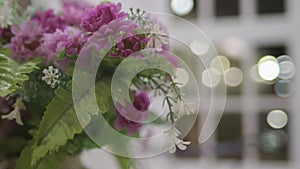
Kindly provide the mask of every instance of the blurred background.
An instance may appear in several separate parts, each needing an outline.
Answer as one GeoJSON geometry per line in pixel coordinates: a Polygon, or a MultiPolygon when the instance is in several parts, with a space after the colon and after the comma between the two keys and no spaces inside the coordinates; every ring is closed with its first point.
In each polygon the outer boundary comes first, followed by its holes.
{"type": "MultiPolygon", "coordinates": [[[[171,155],[167,154],[149,159],[135,160],[140,166],[136,168],[155,169],[203,169],[296,169],[300,168],[300,162],[299,158],[300,152],[300,134],[298,130],[300,125],[299,103],[298,99],[300,82],[297,76],[297,66],[300,62],[300,19],[300,0],[159,0],[131,0],[129,1],[114,1],[123,3],[123,8],[127,10],[131,7],[140,8],[149,12],[162,12],[176,15],[189,21],[199,28],[213,43],[219,54],[218,59],[223,63],[224,72],[218,70],[218,62],[211,60],[210,68],[204,68],[203,72],[198,72],[197,77],[202,84],[202,92],[217,87],[224,77],[227,88],[227,99],[223,116],[214,135],[206,143],[200,144],[198,139],[203,120],[201,113],[205,113],[205,108],[200,108],[200,117],[186,139],[192,140],[192,144],[187,151],[171,155]],[[208,73],[211,79],[207,80],[208,73]]],[[[118,168],[112,156],[100,149],[82,153],[81,159],[88,168],[97,169],[101,166],[108,168],[118,168]]],[[[174,19],[172,27],[184,36],[183,41],[190,41],[189,48],[177,48],[173,52],[186,59],[189,54],[199,54],[205,47],[201,40],[194,36],[193,32],[187,32],[183,30],[181,25],[174,19]]],[[[59,8],[57,1],[43,0],[32,0],[36,6],[45,6],[59,8]]],[[[190,63],[194,70],[202,65],[190,63]]],[[[91,2],[97,4],[99,0],[91,0],[91,2]]]]}

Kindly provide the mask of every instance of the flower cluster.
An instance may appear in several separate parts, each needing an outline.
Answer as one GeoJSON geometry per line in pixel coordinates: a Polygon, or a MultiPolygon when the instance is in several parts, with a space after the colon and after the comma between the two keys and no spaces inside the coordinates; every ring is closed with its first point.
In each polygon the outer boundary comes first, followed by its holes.
{"type": "Polygon", "coordinates": [[[103,4],[96,7],[97,8],[92,8],[84,13],[82,17],[82,21],[81,25],[84,30],[88,32],[96,32],[100,27],[113,21],[118,19],[126,17],[128,15],[124,12],[121,12],[121,4],[119,3],[117,4],[105,3],[103,4]]]}
{"type": "MultiPolygon", "coordinates": [[[[150,16],[138,9],[129,13],[123,12],[121,3],[103,2],[95,7],[81,0],[62,0],[62,10],[56,13],[53,9],[42,11],[37,11],[29,18],[17,25],[10,19],[11,7],[6,0],[0,7],[0,58],[4,62],[0,64],[1,73],[0,86],[0,106],[1,119],[8,120],[14,120],[17,124],[25,126],[27,141],[33,140],[34,146],[27,150],[33,150],[31,165],[42,159],[51,152],[55,152],[57,148],[68,142],[70,138],[81,139],[87,136],[79,129],[80,125],[75,117],[71,117],[76,112],[73,107],[77,103],[90,113],[82,115],[84,123],[93,123],[92,115],[96,115],[97,111],[93,110],[94,102],[90,103],[88,95],[90,91],[82,90],[83,83],[79,85],[79,90],[74,82],[77,77],[76,69],[79,64],[82,75],[82,81],[91,78],[95,79],[95,86],[86,85],[88,90],[97,88],[98,84],[102,87],[100,93],[94,92],[104,117],[116,131],[133,136],[138,136],[145,127],[145,121],[152,117],[153,113],[148,113],[151,102],[150,96],[152,91],[161,90],[169,107],[169,112],[163,121],[174,126],[176,121],[184,115],[174,113],[173,107],[181,97],[176,83],[168,84],[172,82],[172,76],[159,69],[146,69],[151,64],[161,64],[171,70],[179,65],[174,56],[170,54],[170,42],[168,32],[165,26],[150,16]],[[143,71],[138,73],[129,83],[129,92],[131,97],[126,100],[116,100],[110,87],[113,78],[120,65],[129,60],[130,71],[142,66],[143,71]],[[9,99],[14,96],[19,96],[8,106],[2,106],[1,102],[3,98],[9,99]],[[83,93],[78,100],[73,100],[72,95],[75,89],[83,93]],[[100,59],[101,65],[97,65],[98,71],[94,77],[91,70],[100,59]],[[52,143],[46,147],[38,147],[45,142],[52,143]],[[24,109],[31,119],[24,118],[24,109]],[[29,132],[34,137],[28,136],[29,132]],[[103,55],[103,59],[98,55],[103,55]]],[[[171,138],[168,144],[170,153],[175,152],[177,147],[183,151],[190,143],[179,139],[180,133],[175,127],[166,133],[171,138]]],[[[125,70],[118,80],[122,86],[127,75],[125,70]]]]}

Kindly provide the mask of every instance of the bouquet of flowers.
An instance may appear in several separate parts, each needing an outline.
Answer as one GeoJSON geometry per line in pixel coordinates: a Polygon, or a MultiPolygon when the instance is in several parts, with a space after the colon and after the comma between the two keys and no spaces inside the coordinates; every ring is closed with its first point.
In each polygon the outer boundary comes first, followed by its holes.
{"type": "MultiPolygon", "coordinates": [[[[170,43],[167,28],[155,18],[140,10],[130,9],[129,13],[122,11],[120,3],[103,2],[96,7],[82,1],[62,1],[62,10],[57,14],[51,9],[44,11],[25,10],[21,12],[14,1],[0,1],[0,107],[0,148],[1,146],[0,161],[16,159],[16,169],[48,169],[59,168],[67,157],[81,152],[81,150],[109,146],[109,150],[124,149],[115,155],[130,157],[130,150],[124,150],[129,141],[115,138],[110,132],[110,128],[119,134],[136,139],[142,136],[141,131],[145,122],[155,116],[154,112],[149,111],[151,103],[156,97],[163,97],[163,105],[167,106],[167,113],[166,118],[157,118],[150,123],[157,126],[166,123],[171,125],[165,133],[171,137],[167,143],[167,150],[173,153],[179,148],[184,151],[190,142],[183,141],[180,137],[180,131],[176,129],[174,125],[184,114],[176,112],[176,105],[184,99],[180,91],[180,85],[174,78],[178,61],[170,52],[170,43]]],[[[194,111],[187,108],[187,114],[194,111]]],[[[127,168],[126,164],[123,168],[127,168]]]]}

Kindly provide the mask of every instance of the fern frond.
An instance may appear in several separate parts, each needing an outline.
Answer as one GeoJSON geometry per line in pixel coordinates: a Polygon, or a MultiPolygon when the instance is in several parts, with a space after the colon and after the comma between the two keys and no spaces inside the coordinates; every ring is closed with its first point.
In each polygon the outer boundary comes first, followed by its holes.
{"type": "Polygon", "coordinates": [[[14,92],[21,87],[24,82],[28,80],[30,78],[26,75],[34,71],[34,69],[38,69],[37,65],[41,62],[37,60],[33,61],[30,61],[24,64],[20,65],[15,61],[11,58],[1,53],[0,54],[0,96],[4,97],[14,92]]]}

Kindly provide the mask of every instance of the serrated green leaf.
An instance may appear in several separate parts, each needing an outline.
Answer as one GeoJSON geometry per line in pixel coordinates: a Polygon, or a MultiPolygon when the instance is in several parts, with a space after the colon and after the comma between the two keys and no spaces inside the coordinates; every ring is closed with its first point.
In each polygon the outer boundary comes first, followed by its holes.
{"type": "Polygon", "coordinates": [[[58,152],[46,155],[45,157],[34,165],[31,165],[31,154],[33,153],[33,149],[32,148],[33,142],[31,142],[22,152],[17,162],[16,167],[15,169],[56,169],[60,168],[61,164],[64,162],[68,155],[66,151],[65,150],[61,150],[58,152]]]}
{"type": "Polygon", "coordinates": [[[91,96],[92,90],[85,92],[81,99],[73,103],[72,92],[59,87],[55,92],[56,96],[54,98],[49,104],[41,122],[38,132],[35,138],[32,155],[32,164],[36,164],[39,160],[49,153],[58,151],[60,147],[64,146],[67,142],[69,140],[73,139],[76,134],[80,134],[84,128],[89,124],[93,116],[99,114],[98,110],[107,111],[109,107],[109,102],[110,92],[108,92],[109,87],[109,81],[104,80],[97,83],[96,86],[101,86],[100,90],[101,89],[105,89],[95,93],[97,98],[99,98],[98,105],[90,102],[89,97],[91,96]],[[75,111],[74,104],[80,107],[83,112],[77,113],[75,111]]]}
{"type": "Polygon", "coordinates": [[[65,145],[68,140],[73,138],[75,134],[82,133],[82,128],[77,118],[73,105],[71,94],[72,93],[61,88],[56,89],[56,96],[51,102],[48,106],[46,111],[41,122],[40,127],[36,136],[33,148],[32,157],[32,164],[35,164],[49,152],[54,152],[58,151],[61,146],[65,145]]]}
{"type": "MultiPolygon", "coordinates": [[[[0,53],[0,61],[1,59],[0,66],[0,96],[4,97],[12,93],[18,89],[20,88],[25,81],[29,80],[29,77],[26,75],[34,71],[34,69],[38,69],[37,64],[41,63],[40,62],[39,60],[34,60],[21,65],[20,65],[15,61],[11,58],[4,54],[0,53]]],[[[9,53],[8,51],[4,51],[5,53],[9,53]]],[[[3,51],[1,49],[0,52],[1,52],[3,51]]]]}

